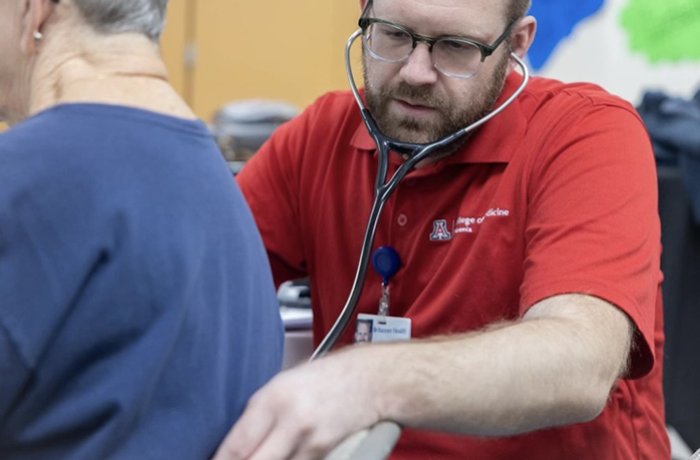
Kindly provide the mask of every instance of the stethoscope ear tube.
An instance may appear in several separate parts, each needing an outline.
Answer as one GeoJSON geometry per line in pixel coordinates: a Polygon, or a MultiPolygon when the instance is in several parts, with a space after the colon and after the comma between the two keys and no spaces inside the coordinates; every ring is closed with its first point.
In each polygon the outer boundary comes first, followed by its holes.
{"type": "Polygon", "coordinates": [[[380,130],[376,121],[364,104],[352,73],[351,50],[353,43],[363,34],[359,28],[348,39],[345,49],[345,60],[346,74],[350,87],[360,111],[365,126],[377,145],[378,151],[378,168],[375,186],[375,195],[362,244],[360,255],[352,287],[345,304],[334,325],[311,356],[310,361],[323,356],[332,349],[348,325],[355,312],[364,283],[370,255],[380,215],[386,202],[405,175],[421,161],[433,153],[443,148],[474,130],[493,118],[504,110],[523,92],[530,78],[529,70],[520,57],[511,52],[511,57],[518,65],[522,72],[522,80],[515,92],[498,107],[470,125],[437,141],[427,144],[417,144],[401,142],[385,136],[380,130]],[[389,154],[392,149],[407,154],[408,158],[398,169],[390,179],[386,181],[388,168],[389,154]]]}

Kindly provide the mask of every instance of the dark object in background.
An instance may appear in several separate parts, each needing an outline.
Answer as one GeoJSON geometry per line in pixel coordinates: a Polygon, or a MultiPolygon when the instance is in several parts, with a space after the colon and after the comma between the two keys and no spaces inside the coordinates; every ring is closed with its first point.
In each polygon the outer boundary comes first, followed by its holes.
{"type": "Polygon", "coordinates": [[[681,170],[677,167],[660,165],[658,170],[659,184],[659,210],[661,219],[663,252],[660,264],[665,276],[663,288],[665,321],[664,391],[667,424],[674,427],[692,450],[700,449],[700,361],[697,356],[700,349],[700,226],[692,220],[689,195],[683,183],[681,170]]]}
{"type": "Polygon", "coordinates": [[[663,252],[661,259],[661,267],[664,273],[663,293],[665,321],[664,391],[667,424],[675,428],[692,451],[700,448],[700,362],[697,358],[700,347],[700,90],[689,100],[669,96],[660,92],[649,92],[645,94],[641,105],[637,108],[647,127],[653,144],[658,169],[659,197],[659,211],[661,220],[663,252]]]}
{"type": "Polygon", "coordinates": [[[647,126],[654,148],[656,158],[659,165],[674,165],[679,168],[685,186],[688,192],[695,222],[700,224],[700,90],[689,100],[669,96],[660,92],[649,92],[644,95],[642,103],[637,109],[647,126]]]}
{"type": "Polygon", "coordinates": [[[298,280],[286,281],[280,285],[277,292],[277,297],[278,301],[282,307],[299,308],[311,309],[311,300],[309,278],[296,279],[298,280]]]}
{"type": "Polygon", "coordinates": [[[297,107],[284,102],[268,100],[242,100],[229,103],[220,108],[215,114],[211,128],[218,145],[229,164],[235,172],[255,153],[270,136],[278,126],[292,119],[299,111],[297,107]]]}

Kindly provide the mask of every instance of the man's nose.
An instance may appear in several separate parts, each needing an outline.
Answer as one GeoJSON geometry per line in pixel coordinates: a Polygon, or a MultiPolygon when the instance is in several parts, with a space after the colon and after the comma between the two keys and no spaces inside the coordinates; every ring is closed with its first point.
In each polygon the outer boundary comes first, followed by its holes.
{"type": "Polygon", "coordinates": [[[438,76],[438,72],[433,63],[432,57],[429,46],[425,43],[418,43],[403,65],[400,71],[400,75],[406,83],[416,86],[437,83],[438,76]]]}

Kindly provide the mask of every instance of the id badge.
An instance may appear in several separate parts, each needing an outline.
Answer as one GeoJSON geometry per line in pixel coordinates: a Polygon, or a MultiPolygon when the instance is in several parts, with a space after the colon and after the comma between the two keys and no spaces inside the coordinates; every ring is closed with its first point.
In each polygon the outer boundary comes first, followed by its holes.
{"type": "Polygon", "coordinates": [[[407,318],[366,314],[359,314],[356,322],[355,343],[364,342],[370,342],[375,343],[388,342],[407,341],[411,339],[411,319],[407,318]]]}

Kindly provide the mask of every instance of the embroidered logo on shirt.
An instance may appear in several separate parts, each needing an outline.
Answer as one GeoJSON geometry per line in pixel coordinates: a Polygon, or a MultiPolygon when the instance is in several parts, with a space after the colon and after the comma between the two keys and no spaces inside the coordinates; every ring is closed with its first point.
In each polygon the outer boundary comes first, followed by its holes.
{"type": "Polygon", "coordinates": [[[446,219],[440,219],[433,221],[433,229],[429,239],[432,241],[448,241],[452,239],[453,235],[464,234],[472,234],[477,232],[479,227],[489,218],[506,217],[510,217],[510,211],[506,209],[495,208],[491,208],[484,215],[477,217],[468,216],[464,217],[460,216],[453,223],[451,232],[446,219]]]}
{"type": "Polygon", "coordinates": [[[438,219],[433,222],[433,229],[429,239],[432,241],[448,241],[452,239],[452,235],[447,226],[447,220],[443,219],[438,219]]]}

